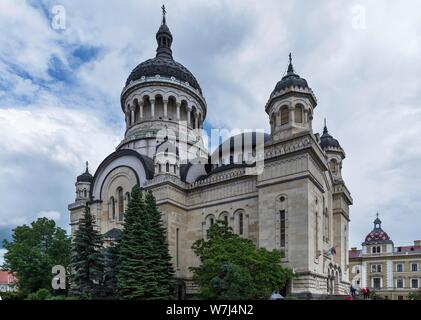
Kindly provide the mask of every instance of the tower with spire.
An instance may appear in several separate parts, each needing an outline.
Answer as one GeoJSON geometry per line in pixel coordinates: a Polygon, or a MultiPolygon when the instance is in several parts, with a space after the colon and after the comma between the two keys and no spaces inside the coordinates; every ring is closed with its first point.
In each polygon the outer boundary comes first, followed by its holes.
{"type": "Polygon", "coordinates": [[[295,71],[292,60],[292,55],[290,52],[289,57],[289,61],[286,74],[282,78],[276,85],[266,105],[266,112],[269,116],[271,128],[271,134],[274,140],[287,139],[303,132],[312,132],[312,122],[314,110],[317,105],[317,100],[313,92],[305,79],[299,76],[295,71]]]}

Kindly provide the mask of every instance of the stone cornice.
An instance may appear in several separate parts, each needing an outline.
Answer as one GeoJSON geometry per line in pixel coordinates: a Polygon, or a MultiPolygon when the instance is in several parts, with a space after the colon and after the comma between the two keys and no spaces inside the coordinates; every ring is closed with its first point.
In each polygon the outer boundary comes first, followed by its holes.
{"type": "Polygon", "coordinates": [[[335,182],[333,188],[333,195],[337,195],[335,194],[341,195],[344,197],[347,202],[348,205],[352,205],[353,203],[353,198],[352,198],[350,193],[343,181],[339,181],[341,182],[335,182]]]}

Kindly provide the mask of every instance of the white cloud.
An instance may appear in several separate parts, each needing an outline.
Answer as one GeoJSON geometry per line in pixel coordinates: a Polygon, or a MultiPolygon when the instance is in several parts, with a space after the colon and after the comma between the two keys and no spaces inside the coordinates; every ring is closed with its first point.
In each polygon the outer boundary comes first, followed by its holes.
{"type": "Polygon", "coordinates": [[[58,221],[62,216],[60,212],[56,211],[43,211],[37,214],[37,218],[49,218],[47,219],[58,221]]]}
{"type": "MultiPolygon", "coordinates": [[[[364,1],[367,29],[355,30],[352,26],[352,9],[356,1],[322,1],[312,2],[292,1],[214,1],[205,3],[190,0],[167,2],[167,20],[174,37],[173,47],[174,57],[191,70],[199,80],[208,103],[208,120],[214,126],[232,128],[270,128],[264,106],[270,93],[285,71],[288,53],[293,51],[294,65],[298,73],[307,79],[319,100],[313,125],[314,130],[319,131],[326,116],[330,132],[339,139],[347,154],[343,169],[346,181],[355,201],[351,211],[351,244],[358,245],[369,230],[376,211],[380,211],[385,230],[398,242],[409,242],[419,236],[421,202],[417,193],[421,185],[421,128],[420,124],[421,24],[417,14],[421,9],[420,2],[380,4],[377,0],[364,1]]],[[[117,144],[124,132],[124,121],[119,104],[119,93],[131,69],[138,63],[154,56],[156,31],[160,21],[160,6],[154,1],[135,1],[104,3],[100,1],[61,1],[66,9],[67,28],[63,33],[50,29],[50,21],[25,1],[0,1],[0,28],[4,34],[0,39],[0,125],[2,132],[0,159],[0,195],[10,189],[19,190],[26,199],[24,207],[14,195],[5,200],[12,209],[15,205],[19,213],[0,211],[3,223],[16,223],[17,219],[36,216],[36,212],[47,211],[63,212],[61,220],[65,219],[66,206],[73,198],[73,182],[85,160],[89,160],[94,168],[117,144]],[[77,67],[71,67],[72,50],[80,46],[100,48],[100,54],[92,60],[77,67]],[[52,81],[49,71],[52,57],[59,59],[72,79],[71,84],[52,81]],[[16,71],[25,71],[26,76],[16,71]]],[[[48,11],[56,1],[42,1],[48,11]]]]}
{"type": "Polygon", "coordinates": [[[0,267],[3,265],[4,261],[4,256],[7,251],[8,250],[2,249],[0,247],[0,267]]]}

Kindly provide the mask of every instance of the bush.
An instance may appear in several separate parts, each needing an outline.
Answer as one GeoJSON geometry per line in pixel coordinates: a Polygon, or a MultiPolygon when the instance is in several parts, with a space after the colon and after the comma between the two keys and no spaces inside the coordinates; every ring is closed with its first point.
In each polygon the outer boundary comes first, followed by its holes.
{"type": "Polygon", "coordinates": [[[37,292],[29,294],[26,299],[27,300],[48,300],[51,296],[51,294],[49,290],[44,288],[40,289],[37,292]]]}
{"type": "Polygon", "coordinates": [[[23,293],[16,291],[18,292],[8,292],[0,293],[2,300],[23,300],[25,299],[25,295],[23,293]]]}

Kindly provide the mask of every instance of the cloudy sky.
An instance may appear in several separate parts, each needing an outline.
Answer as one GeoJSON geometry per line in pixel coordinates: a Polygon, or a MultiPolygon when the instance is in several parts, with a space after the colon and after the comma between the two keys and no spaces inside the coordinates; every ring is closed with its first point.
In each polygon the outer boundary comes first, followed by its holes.
{"type": "MultiPolygon", "coordinates": [[[[286,71],[288,52],[292,52],[296,71],[308,80],[318,99],[313,128],[321,132],[325,116],[331,134],[338,138],[347,155],[342,172],[355,201],[351,211],[351,246],[359,246],[367,232],[371,230],[375,212],[379,212],[385,229],[397,244],[404,244],[420,238],[421,209],[421,3],[417,0],[401,2],[379,1],[247,1],[228,1],[166,0],[167,21],[174,37],[173,47],[174,57],[192,71],[200,83],[208,104],[207,126],[219,128],[269,129],[264,106],[275,84],[286,71]]],[[[43,1],[1,0],[0,5],[0,183],[0,238],[8,237],[13,226],[30,222],[40,216],[54,218],[61,227],[68,228],[67,204],[74,201],[74,178],[83,171],[84,161],[89,160],[92,170],[116,147],[124,132],[124,118],[119,105],[119,96],[128,74],[139,63],[154,56],[156,46],[155,37],[161,18],[160,4],[155,1],[83,1],[79,0],[43,1]],[[57,9],[65,9],[65,16],[58,22],[57,9]]]]}

